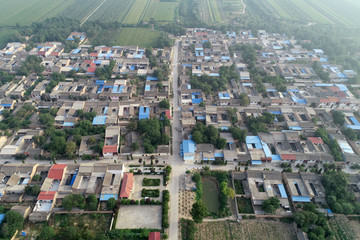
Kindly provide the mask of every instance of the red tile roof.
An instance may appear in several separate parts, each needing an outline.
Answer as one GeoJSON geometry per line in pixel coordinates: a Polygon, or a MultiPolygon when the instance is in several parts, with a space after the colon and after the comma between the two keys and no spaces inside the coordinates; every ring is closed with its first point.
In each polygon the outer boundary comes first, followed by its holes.
{"type": "Polygon", "coordinates": [[[324,144],[323,139],[322,141],[321,137],[308,137],[309,140],[314,144],[324,144]]]}
{"type": "Polygon", "coordinates": [[[170,112],[170,110],[166,110],[165,113],[168,119],[172,119],[170,112]]]}
{"type": "Polygon", "coordinates": [[[38,196],[38,200],[54,200],[56,192],[57,191],[42,191],[38,196]]]}
{"type": "Polygon", "coordinates": [[[327,98],[320,98],[320,102],[323,103],[328,103],[337,102],[338,103],[339,102],[339,98],[335,97],[331,97],[327,98]]]}
{"type": "Polygon", "coordinates": [[[103,154],[110,153],[117,153],[118,151],[118,146],[116,145],[105,145],[103,148],[103,154]]]}
{"type": "Polygon", "coordinates": [[[195,35],[203,35],[207,36],[209,34],[206,32],[196,32],[195,35]]]}
{"type": "Polygon", "coordinates": [[[64,170],[65,169],[67,165],[65,164],[57,164],[53,165],[50,169],[48,174],[48,178],[49,178],[57,180],[61,180],[63,176],[64,170]]]}
{"type": "Polygon", "coordinates": [[[96,67],[90,67],[87,69],[87,73],[95,73],[96,69],[96,67]]]}
{"type": "Polygon", "coordinates": [[[160,240],[160,232],[151,232],[150,231],[148,240],[160,240]]]}
{"type": "Polygon", "coordinates": [[[125,173],[124,175],[122,184],[120,192],[120,197],[122,198],[126,198],[130,197],[130,194],[133,187],[133,173],[125,173]]]}
{"type": "Polygon", "coordinates": [[[281,154],[281,159],[284,160],[296,160],[296,155],[292,154],[281,154]]]}
{"type": "Polygon", "coordinates": [[[90,53],[90,56],[93,57],[98,57],[98,53],[90,53]]]}

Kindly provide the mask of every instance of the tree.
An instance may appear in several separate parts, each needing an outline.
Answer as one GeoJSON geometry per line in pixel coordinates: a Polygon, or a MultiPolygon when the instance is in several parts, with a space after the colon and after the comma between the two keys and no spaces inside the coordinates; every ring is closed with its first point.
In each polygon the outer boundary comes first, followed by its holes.
{"type": "Polygon", "coordinates": [[[96,195],[92,194],[90,195],[89,195],[86,201],[87,201],[87,206],[90,211],[96,211],[98,207],[98,201],[96,197],[96,195]]]}
{"type": "Polygon", "coordinates": [[[343,124],[345,120],[345,116],[342,112],[335,110],[332,111],[332,116],[334,120],[334,123],[338,125],[343,125],[343,124]]]}
{"type": "Polygon", "coordinates": [[[240,99],[240,105],[243,106],[248,106],[250,104],[250,100],[247,94],[245,93],[241,93],[239,97],[240,99]]]}
{"type": "Polygon", "coordinates": [[[160,108],[169,109],[170,108],[170,104],[168,99],[163,99],[163,100],[159,102],[159,106],[160,108]]]}
{"type": "Polygon", "coordinates": [[[112,211],[115,207],[116,206],[116,202],[115,198],[110,198],[107,202],[106,204],[107,208],[107,209],[112,211]]]}
{"type": "Polygon", "coordinates": [[[64,207],[67,211],[71,211],[73,209],[71,208],[77,207],[83,209],[84,207],[84,197],[81,195],[75,194],[71,194],[66,196],[65,196],[62,201],[62,207],[64,207]]]}
{"type": "Polygon", "coordinates": [[[231,129],[230,127],[230,132],[231,132],[234,139],[239,141],[240,143],[244,143],[246,138],[247,131],[245,130],[241,130],[241,129],[236,127],[232,127],[231,129]]]}
{"type": "Polygon", "coordinates": [[[216,148],[218,149],[222,149],[226,146],[227,142],[226,139],[222,138],[218,138],[216,144],[216,148]]]}
{"type": "Polygon", "coordinates": [[[193,218],[194,222],[196,223],[200,223],[204,220],[202,219],[208,215],[207,207],[201,200],[197,200],[193,205],[190,213],[193,218]]]}
{"type": "Polygon", "coordinates": [[[37,240],[52,240],[54,239],[56,235],[55,231],[52,227],[48,226],[45,226],[41,231],[38,237],[37,236],[37,240]]]}
{"type": "Polygon", "coordinates": [[[131,145],[132,152],[133,151],[135,151],[139,149],[139,143],[137,142],[133,142],[131,145]]]}
{"type": "Polygon", "coordinates": [[[38,196],[40,192],[41,187],[39,186],[41,185],[27,185],[25,188],[25,193],[32,196],[38,196]]]}
{"type": "Polygon", "coordinates": [[[279,207],[280,207],[280,203],[279,199],[275,197],[271,197],[271,198],[265,200],[262,205],[262,209],[267,213],[274,214],[279,207]]]}
{"type": "Polygon", "coordinates": [[[192,139],[195,143],[200,144],[198,143],[202,143],[203,138],[203,134],[199,131],[194,131],[192,134],[192,139]]]}
{"type": "Polygon", "coordinates": [[[11,239],[14,234],[15,234],[16,230],[21,230],[23,226],[24,220],[24,218],[19,213],[9,210],[5,215],[4,222],[2,223],[1,230],[1,237],[5,238],[6,239],[11,239]]]}
{"type": "Polygon", "coordinates": [[[88,140],[88,144],[91,145],[97,144],[96,143],[96,139],[94,137],[90,137],[88,140]]]}
{"type": "Polygon", "coordinates": [[[44,113],[39,115],[39,119],[40,123],[44,125],[49,126],[53,125],[55,121],[54,122],[54,118],[49,114],[51,113],[44,113]]]}
{"type": "Polygon", "coordinates": [[[357,136],[354,130],[350,128],[346,128],[343,132],[343,133],[348,139],[352,141],[356,141],[357,140],[357,136]]]}
{"type": "Polygon", "coordinates": [[[200,102],[198,106],[201,107],[205,107],[205,104],[203,100],[202,102],[200,102]]]}
{"type": "Polygon", "coordinates": [[[76,143],[72,141],[68,141],[70,142],[66,142],[66,144],[65,151],[68,156],[72,156],[72,154],[76,151],[77,147],[76,143]]]}

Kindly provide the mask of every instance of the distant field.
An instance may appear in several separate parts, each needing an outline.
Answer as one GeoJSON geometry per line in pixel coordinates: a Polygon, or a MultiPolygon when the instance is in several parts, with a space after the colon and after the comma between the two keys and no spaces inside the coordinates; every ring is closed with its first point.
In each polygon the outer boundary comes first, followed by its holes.
{"type": "Polygon", "coordinates": [[[161,32],[157,31],[154,31],[150,29],[142,28],[123,28],[120,33],[118,38],[117,45],[137,45],[143,47],[147,47],[153,45],[157,42],[161,35],[161,32]]]}
{"type": "Polygon", "coordinates": [[[128,24],[137,24],[142,18],[147,8],[149,7],[151,0],[135,0],[135,2],[130,10],[127,15],[123,22],[123,23],[128,24]]]}
{"type": "Polygon", "coordinates": [[[56,16],[63,11],[76,0],[0,0],[0,7],[1,11],[0,18],[0,26],[13,26],[17,23],[21,25],[29,25],[33,22],[41,20],[47,18],[56,16]]]}
{"type": "Polygon", "coordinates": [[[330,24],[353,25],[360,25],[360,1],[356,0],[280,0],[244,0],[248,6],[247,10],[254,14],[273,16],[280,18],[292,20],[297,20],[322,24],[330,24]]]}
{"type": "Polygon", "coordinates": [[[240,0],[223,0],[222,2],[221,0],[221,5],[227,17],[237,17],[242,14],[243,14],[244,10],[244,5],[242,1],[240,0]]]}
{"type": "MultiPolygon", "coordinates": [[[[200,11],[200,15],[202,19],[206,22],[211,23],[220,23],[222,20],[221,9],[216,0],[200,0],[200,7],[199,5],[200,11]]],[[[219,4],[221,4],[220,1],[219,4]]]]}

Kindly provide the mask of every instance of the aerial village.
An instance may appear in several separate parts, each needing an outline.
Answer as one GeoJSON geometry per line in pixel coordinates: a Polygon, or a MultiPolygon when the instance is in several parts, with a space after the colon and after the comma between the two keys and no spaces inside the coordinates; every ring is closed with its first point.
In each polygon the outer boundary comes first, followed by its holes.
{"type": "MultiPolygon", "coordinates": [[[[0,51],[0,130],[0,203],[13,211],[20,213],[27,223],[23,229],[14,235],[37,236],[32,224],[49,221],[57,215],[68,214],[98,213],[110,216],[105,230],[144,229],[149,239],[187,239],[177,230],[180,219],[192,219],[192,206],[203,197],[210,217],[228,217],[236,221],[268,215],[287,218],[302,210],[307,203],[315,203],[318,211],[329,217],[333,216],[337,202],[329,202],[330,182],[323,179],[326,172],[332,169],[340,169],[349,174],[348,190],[356,197],[350,203],[344,200],[336,211],[346,214],[360,214],[360,182],[358,172],[360,168],[360,95],[359,86],[350,83],[358,77],[355,71],[331,64],[326,53],[320,49],[306,50],[294,39],[282,34],[260,31],[255,34],[248,30],[224,33],[209,29],[187,29],[186,35],[178,38],[172,48],[156,49],[133,46],[97,46],[87,45],[86,33],[72,32],[64,42],[48,42],[30,46],[15,42],[0,51]],[[214,193],[205,191],[209,174],[222,189],[214,193]],[[75,41],[79,43],[77,48],[66,51],[66,41],[75,41]],[[224,180],[229,193],[222,202],[224,180]],[[220,203],[213,205],[204,199],[219,199],[220,203]],[[350,213],[345,204],[351,204],[350,213]]],[[[299,227],[295,233],[299,239],[307,239],[307,233],[299,227]]],[[[0,216],[0,222],[4,220],[4,211],[0,216]]]]}

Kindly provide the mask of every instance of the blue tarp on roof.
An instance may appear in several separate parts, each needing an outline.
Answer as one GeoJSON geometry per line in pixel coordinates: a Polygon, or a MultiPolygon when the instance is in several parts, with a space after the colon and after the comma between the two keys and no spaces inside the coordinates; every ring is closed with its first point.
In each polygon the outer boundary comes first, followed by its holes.
{"type": "Polygon", "coordinates": [[[275,89],[266,89],[267,92],[277,92],[277,90],[275,89]]]}
{"type": "Polygon", "coordinates": [[[355,125],[360,125],[359,121],[355,118],[357,117],[352,116],[348,118],[352,121],[352,123],[355,125]]]}
{"type": "Polygon", "coordinates": [[[117,194],[101,194],[100,199],[100,201],[107,201],[111,198],[114,198],[116,201],[118,198],[117,194]]]}
{"type": "Polygon", "coordinates": [[[278,184],[278,187],[280,191],[281,198],[287,198],[287,195],[284,187],[283,184],[278,184]]]}
{"type": "Polygon", "coordinates": [[[103,85],[99,85],[99,90],[98,88],[97,94],[101,93],[103,89],[103,85]]]}
{"type": "Polygon", "coordinates": [[[205,120],[207,118],[204,116],[196,116],[196,119],[199,120],[205,120]]]}
{"type": "Polygon", "coordinates": [[[349,91],[347,87],[345,85],[341,84],[333,84],[338,87],[339,87],[339,90],[342,91],[349,91]]]}
{"type": "Polygon", "coordinates": [[[77,54],[82,50],[80,49],[74,49],[73,52],[73,54],[77,54]]]}
{"type": "Polygon", "coordinates": [[[226,56],[222,56],[221,59],[224,60],[230,60],[230,57],[226,56]]]}
{"type": "Polygon", "coordinates": [[[70,186],[73,186],[75,180],[77,175],[79,174],[77,173],[75,173],[72,178],[70,184],[70,186]]]}
{"type": "Polygon", "coordinates": [[[193,104],[199,104],[204,100],[201,98],[193,98],[192,101],[193,104]]]}
{"type": "Polygon", "coordinates": [[[75,125],[74,122],[64,122],[63,125],[65,127],[73,127],[75,125]]]}
{"type": "Polygon", "coordinates": [[[311,201],[310,197],[306,196],[292,196],[293,203],[294,202],[311,202],[311,201]]]}
{"type": "Polygon", "coordinates": [[[182,64],[183,67],[192,67],[192,64],[182,64]]]}
{"type": "Polygon", "coordinates": [[[95,125],[105,125],[106,120],[107,116],[97,116],[95,117],[94,118],[92,124],[95,125]]]}
{"type": "Polygon", "coordinates": [[[254,85],[251,83],[242,83],[243,86],[247,86],[252,87],[254,85]]]}
{"type": "Polygon", "coordinates": [[[329,60],[326,58],[320,58],[320,61],[323,62],[327,62],[329,60]]]}
{"type": "Polygon", "coordinates": [[[151,76],[147,76],[146,80],[149,81],[158,81],[158,78],[156,77],[151,76]]]}
{"type": "Polygon", "coordinates": [[[10,107],[14,104],[0,104],[1,105],[5,107],[10,107]]]}
{"type": "Polygon", "coordinates": [[[261,141],[263,149],[264,152],[266,157],[271,157],[272,154],[267,144],[261,141]]]}
{"type": "Polygon", "coordinates": [[[221,130],[228,130],[229,128],[225,126],[221,127],[221,130]]]}
{"type": "Polygon", "coordinates": [[[150,114],[149,110],[150,111],[149,107],[140,107],[139,114],[139,120],[144,119],[149,119],[149,112],[150,114]]]}
{"type": "Polygon", "coordinates": [[[330,210],[332,209],[326,209],[326,210],[329,214],[333,214],[334,213],[330,210]]]}
{"type": "Polygon", "coordinates": [[[149,85],[145,85],[145,91],[150,91],[151,90],[151,86],[149,85]]]}
{"type": "Polygon", "coordinates": [[[292,126],[294,127],[289,127],[290,130],[299,131],[303,130],[302,129],[302,127],[298,127],[292,126]]]}
{"type": "Polygon", "coordinates": [[[124,88],[124,86],[122,85],[118,85],[114,86],[114,88],[112,89],[112,93],[122,93],[124,88]]]}
{"type": "Polygon", "coordinates": [[[252,165],[262,165],[262,161],[258,160],[253,160],[251,161],[252,165]]]}

